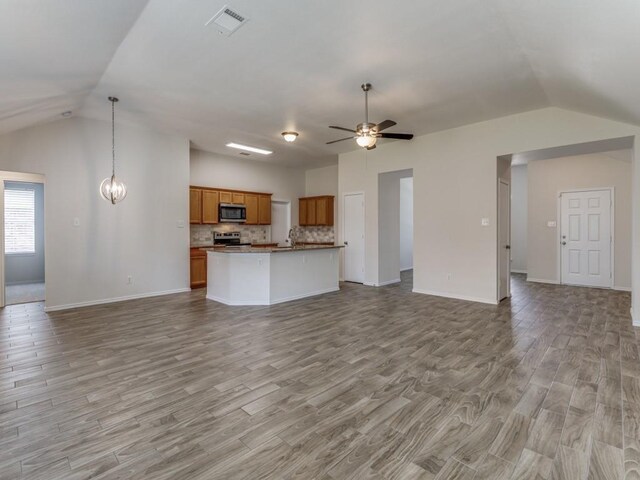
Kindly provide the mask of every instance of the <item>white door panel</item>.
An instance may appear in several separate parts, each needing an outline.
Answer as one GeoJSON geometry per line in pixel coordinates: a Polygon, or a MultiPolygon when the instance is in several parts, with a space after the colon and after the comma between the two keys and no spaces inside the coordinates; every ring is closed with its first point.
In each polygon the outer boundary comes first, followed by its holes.
{"type": "Polygon", "coordinates": [[[364,194],[350,194],[344,196],[344,234],[343,236],[345,245],[344,254],[344,277],[345,281],[355,282],[360,283],[364,283],[364,231],[365,225],[364,198],[364,194]]]}
{"type": "Polygon", "coordinates": [[[600,287],[612,287],[611,255],[612,235],[611,227],[612,211],[611,190],[596,190],[595,191],[565,192],[561,194],[561,282],[567,284],[600,287]]]}

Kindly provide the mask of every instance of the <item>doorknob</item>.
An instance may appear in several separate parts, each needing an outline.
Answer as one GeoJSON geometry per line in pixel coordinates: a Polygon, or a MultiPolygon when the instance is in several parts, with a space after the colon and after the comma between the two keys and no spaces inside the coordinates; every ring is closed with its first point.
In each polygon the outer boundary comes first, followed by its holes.
{"type": "Polygon", "coordinates": [[[344,245],[348,245],[348,241],[344,241],[344,245]]]}
{"type": "Polygon", "coordinates": [[[505,247],[508,251],[510,249],[510,245],[505,245],[505,247]]]}
{"type": "Polygon", "coordinates": [[[566,245],[566,241],[562,241],[561,244],[561,245],[565,246],[563,245],[566,245]]]}

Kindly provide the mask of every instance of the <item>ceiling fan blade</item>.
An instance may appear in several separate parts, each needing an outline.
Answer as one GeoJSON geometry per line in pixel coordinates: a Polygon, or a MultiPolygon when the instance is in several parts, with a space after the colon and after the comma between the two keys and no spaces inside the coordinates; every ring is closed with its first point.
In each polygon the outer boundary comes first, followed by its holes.
{"type": "Polygon", "coordinates": [[[380,132],[397,124],[395,122],[391,120],[384,120],[384,121],[378,124],[377,123],[376,129],[379,133],[380,132]]]}
{"type": "Polygon", "coordinates": [[[329,128],[341,130],[350,132],[355,133],[356,133],[356,131],[351,129],[346,128],[337,126],[329,126],[329,128]]]}
{"type": "Polygon", "coordinates": [[[407,140],[411,140],[414,136],[413,134],[395,133],[381,133],[376,136],[380,138],[398,139],[407,140]]]}
{"type": "Polygon", "coordinates": [[[328,144],[332,144],[343,141],[352,139],[357,137],[348,137],[344,138],[332,141],[326,143],[328,146],[328,144]]]}

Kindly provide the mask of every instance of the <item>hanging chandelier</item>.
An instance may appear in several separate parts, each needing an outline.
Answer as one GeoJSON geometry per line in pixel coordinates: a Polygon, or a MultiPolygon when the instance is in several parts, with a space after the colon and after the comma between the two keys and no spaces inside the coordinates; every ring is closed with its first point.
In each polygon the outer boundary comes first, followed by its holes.
{"type": "Polygon", "coordinates": [[[115,97],[107,97],[111,103],[112,123],[112,173],[111,177],[108,177],[103,180],[100,186],[101,195],[108,201],[115,205],[117,203],[121,201],[126,197],[127,191],[126,185],[122,181],[117,179],[115,175],[115,103],[119,101],[119,99],[115,97]]]}

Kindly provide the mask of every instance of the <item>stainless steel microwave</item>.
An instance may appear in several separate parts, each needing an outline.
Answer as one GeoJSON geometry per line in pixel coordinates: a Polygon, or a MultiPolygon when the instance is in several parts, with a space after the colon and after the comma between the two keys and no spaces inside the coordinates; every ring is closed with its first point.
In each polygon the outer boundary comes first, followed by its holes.
{"type": "Polygon", "coordinates": [[[237,204],[219,203],[219,221],[229,223],[242,223],[246,222],[246,205],[237,204]]]}

